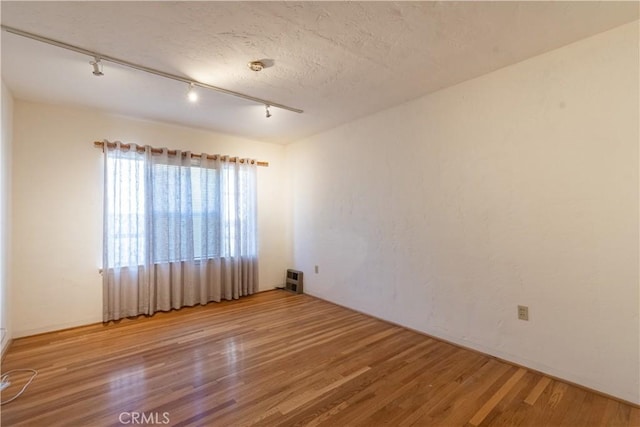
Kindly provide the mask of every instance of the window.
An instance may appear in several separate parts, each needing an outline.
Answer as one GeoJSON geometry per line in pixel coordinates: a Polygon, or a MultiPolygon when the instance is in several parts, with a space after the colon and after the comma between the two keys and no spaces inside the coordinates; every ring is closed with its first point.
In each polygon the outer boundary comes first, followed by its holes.
{"type": "Polygon", "coordinates": [[[108,267],[117,267],[139,265],[144,263],[146,252],[144,237],[146,233],[145,208],[144,163],[142,159],[135,155],[116,158],[109,157],[107,161],[105,177],[111,177],[106,188],[106,197],[105,212],[107,224],[105,230],[109,230],[108,236],[105,240],[108,267]]]}
{"type": "Polygon", "coordinates": [[[105,256],[108,267],[120,267],[239,256],[255,256],[257,252],[255,194],[255,169],[234,163],[186,158],[182,156],[155,155],[148,153],[115,150],[107,157],[105,179],[107,183],[105,197],[105,256]]]}

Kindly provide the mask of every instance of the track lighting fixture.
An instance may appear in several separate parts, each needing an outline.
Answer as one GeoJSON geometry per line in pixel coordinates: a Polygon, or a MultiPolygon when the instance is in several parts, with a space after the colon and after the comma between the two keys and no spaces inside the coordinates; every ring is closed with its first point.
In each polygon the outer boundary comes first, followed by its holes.
{"type": "Polygon", "coordinates": [[[265,105],[266,114],[266,118],[270,118],[272,116],[269,110],[270,105],[265,105]]]}
{"type": "MultiPolygon", "coordinates": [[[[194,90],[196,85],[200,88],[211,90],[221,93],[250,101],[259,104],[265,105],[267,109],[266,114],[267,118],[272,115],[269,111],[269,107],[273,107],[282,109],[297,113],[303,113],[303,110],[231,90],[201,82],[193,80],[187,77],[170,73],[125,60],[70,44],[4,25],[0,24],[1,30],[16,35],[85,55],[95,59],[89,63],[93,66],[93,74],[96,76],[104,76],[102,65],[103,61],[108,62],[165,78],[189,84],[188,99],[194,103],[199,95],[194,90]]],[[[248,64],[253,69],[257,70],[269,66],[266,62],[258,61],[248,64]]]]}
{"type": "Polygon", "coordinates": [[[104,74],[102,70],[103,70],[102,63],[99,57],[94,57],[94,61],[90,61],[90,65],[94,66],[93,67],[93,75],[98,76],[103,76],[104,74]]]}
{"type": "Polygon", "coordinates": [[[197,102],[198,98],[198,94],[195,90],[195,86],[193,82],[189,84],[189,87],[187,96],[190,102],[197,102]]]}

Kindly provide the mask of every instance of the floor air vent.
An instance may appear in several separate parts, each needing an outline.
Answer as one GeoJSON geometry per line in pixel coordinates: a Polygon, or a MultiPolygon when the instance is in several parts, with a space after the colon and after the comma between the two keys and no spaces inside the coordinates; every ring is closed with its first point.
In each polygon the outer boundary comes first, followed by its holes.
{"type": "Polygon", "coordinates": [[[285,290],[287,290],[295,293],[302,294],[303,292],[303,272],[296,270],[288,269],[286,275],[285,290]]]}

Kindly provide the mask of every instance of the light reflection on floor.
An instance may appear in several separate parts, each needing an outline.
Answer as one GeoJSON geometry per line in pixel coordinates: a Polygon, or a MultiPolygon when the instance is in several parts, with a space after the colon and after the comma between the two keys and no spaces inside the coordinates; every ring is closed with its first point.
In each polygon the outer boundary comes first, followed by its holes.
{"type": "Polygon", "coordinates": [[[114,371],[109,374],[109,385],[110,393],[122,393],[123,390],[126,390],[128,395],[144,395],[146,390],[146,382],[145,367],[142,363],[137,365],[129,366],[114,371]]]}

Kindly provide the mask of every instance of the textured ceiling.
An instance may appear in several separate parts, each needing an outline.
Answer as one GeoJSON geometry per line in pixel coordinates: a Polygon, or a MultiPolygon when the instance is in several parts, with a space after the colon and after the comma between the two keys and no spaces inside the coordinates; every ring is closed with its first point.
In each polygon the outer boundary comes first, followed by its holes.
{"type": "Polygon", "coordinates": [[[2,24],[168,72],[305,110],[303,115],[273,108],[273,117],[265,119],[264,106],[211,91],[200,90],[200,102],[190,105],[185,97],[187,85],[105,62],[103,77],[94,77],[86,56],[2,32],[2,78],[18,99],[91,107],[122,114],[204,128],[270,142],[287,143],[559,47],[639,18],[639,2],[58,2],[1,2],[2,24]],[[274,65],[256,74],[246,67],[248,60],[271,59],[274,65]]]}

